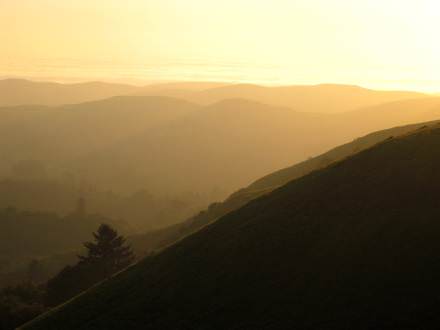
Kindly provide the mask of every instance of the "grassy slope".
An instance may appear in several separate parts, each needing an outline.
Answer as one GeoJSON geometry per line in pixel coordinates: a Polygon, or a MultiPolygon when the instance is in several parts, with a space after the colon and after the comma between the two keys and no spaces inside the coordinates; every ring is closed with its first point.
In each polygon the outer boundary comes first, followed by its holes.
{"type": "Polygon", "coordinates": [[[224,202],[212,204],[209,209],[189,219],[183,223],[141,235],[136,235],[131,238],[132,243],[139,252],[143,250],[147,253],[161,249],[196,231],[224,215],[245,205],[250,201],[259,197],[267,193],[288,182],[308,174],[311,172],[325,167],[372,146],[393,136],[398,136],[420,128],[426,126],[431,126],[437,122],[431,122],[397,127],[369,134],[344,145],[335,148],[319,156],[270,174],[256,181],[247,187],[236,192],[227,198],[224,202]]]}
{"type": "Polygon", "coordinates": [[[440,192],[440,127],[421,129],[412,134],[389,140],[321,170],[314,172],[288,184],[228,215],[156,256],[151,257],[25,327],[31,329],[285,329],[436,329],[440,320],[438,312],[440,277],[438,234],[440,230],[438,199],[440,192]]]}
{"type": "Polygon", "coordinates": [[[304,176],[312,171],[329,165],[334,162],[345,158],[350,155],[354,154],[370,147],[390,137],[394,137],[399,136],[426,126],[436,125],[437,121],[433,122],[421,123],[396,127],[372,133],[360,138],[358,138],[351,142],[337,147],[323,154],[287,168],[272,173],[258,180],[253,183],[242,192],[246,193],[253,191],[273,189],[299,177],[304,176]]]}
{"type": "MultiPolygon", "coordinates": [[[[196,231],[220,217],[230,212],[243,206],[251,200],[271,191],[279,186],[299,177],[303,176],[314,170],[327,166],[333,162],[338,161],[375,144],[391,136],[396,136],[429,124],[418,124],[395,128],[370,134],[345,145],[338,147],[322,155],[293,166],[271,174],[257,181],[246,188],[235,193],[222,203],[213,204],[209,209],[189,219],[183,223],[167,227],[163,229],[152,231],[145,234],[129,236],[129,240],[135,250],[137,255],[141,256],[161,249],[174,243],[178,240],[196,231]]],[[[71,262],[76,254],[73,254],[73,258],[60,258],[58,255],[41,260],[43,267],[48,269],[47,276],[51,276],[66,264],[71,262]]],[[[11,283],[22,280],[23,276],[26,275],[27,264],[16,273],[4,274],[0,277],[0,282],[11,283]]],[[[58,204],[63,204],[62,200],[58,200],[58,204]]],[[[36,201],[42,202],[41,198],[36,201]]]]}

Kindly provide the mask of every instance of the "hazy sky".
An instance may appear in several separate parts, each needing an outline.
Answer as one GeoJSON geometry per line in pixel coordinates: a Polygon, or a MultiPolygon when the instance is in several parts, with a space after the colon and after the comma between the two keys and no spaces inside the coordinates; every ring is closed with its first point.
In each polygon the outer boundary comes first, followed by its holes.
{"type": "Polygon", "coordinates": [[[440,91],[440,0],[193,0],[0,0],[0,76],[21,76],[46,78],[171,80],[180,79],[221,80],[246,81],[269,84],[303,84],[328,82],[357,84],[381,88],[403,88],[440,91]]]}

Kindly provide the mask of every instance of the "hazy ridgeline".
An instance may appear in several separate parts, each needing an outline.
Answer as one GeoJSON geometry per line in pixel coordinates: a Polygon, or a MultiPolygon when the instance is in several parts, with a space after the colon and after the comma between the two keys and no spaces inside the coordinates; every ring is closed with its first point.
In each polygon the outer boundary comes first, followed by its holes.
{"type": "MultiPolygon", "coordinates": [[[[275,87],[213,83],[176,83],[139,87],[101,83],[73,84],[36,83],[18,80],[0,80],[0,155],[0,231],[3,235],[0,246],[0,287],[29,279],[30,268],[35,273],[31,280],[42,285],[67,265],[74,263],[77,254],[81,252],[81,245],[101,223],[109,223],[126,236],[139,259],[156,253],[160,266],[190,276],[176,261],[161,261],[167,254],[163,249],[232,213],[240,223],[240,208],[261,203],[261,195],[277,196],[277,188],[357,154],[385,140],[423,128],[427,132],[436,132],[435,123],[408,125],[440,119],[440,98],[413,92],[388,92],[369,90],[353,86],[331,85],[275,87]]],[[[153,327],[176,326],[173,319],[168,324],[142,319],[153,327]]],[[[208,227],[197,234],[206,245],[211,244],[211,239],[202,238],[208,227]]],[[[182,256],[182,262],[190,268],[192,256],[182,256]]],[[[169,251],[187,250],[186,241],[169,251]]],[[[187,325],[197,319],[189,309],[187,325]]],[[[236,247],[240,240],[236,237],[230,244],[236,247]]],[[[157,285],[148,279],[144,287],[157,285]]],[[[308,209],[297,211],[312,214],[315,210],[308,209]]],[[[259,209],[253,213],[267,214],[265,209],[259,209]]],[[[189,308],[199,308],[197,299],[189,308]]],[[[384,154],[377,161],[389,161],[384,154]]],[[[287,195],[283,208],[291,202],[287,195]]],[[[103,318],[101,325],[108,326],[107,319],[103,318]]],[[[278,221],[278,214],[273,211],[273,219],[278,221]]],[[[154,299],[153,294],[139,299],[154,299]]],[[[150,258],[144,264],[157,261],[150,258]]],[[[159,271],[151,276],[163,276],[159,271]]],[[[211,269],[204,269],[209,276],[211,269]]]]}
{"type": "MultiPolygon", "coordinates": [[[[439,99],[408,92],[376,92],[355,87],[327,85],[306,87],[268,88],[238,85],[205,89],[205,84],[173,84],[138,89],[161,95],[174,95],[191,99],[192,103],[180,99],[161,96],[121,96],[94,102],[59,107],[21,106],[0,109],[0,127],[3,137],[0,141],[0,152],[4,156],[0,165],[0,177],[6,178],[25,161],[38,161],[42,165],[34,179],[48,178],[71,184],[91,186],[95,190],[129,193],[145,189],[154,195],[166,195],[171,196],[196,193],[217,200],[244,186],[266,174],[319,154],[335,146],[375,130],[411,123],[436,119],[440,104],[439,99]],[[216,95],[211,105],[198,105],[194,102],[208,103],[204,96],[211,93],[216,95]],[[293,98],[292,105],[282,99],[278,94],[293,98]],[[330,109],[345,109],[344,113],[328,113],[330,109]],[[294,107],[295,100],[300,97],[300,106],[294,107]],[[280,102],[292,108],[279,108],[280,102]],[[255,99],[263,103],[255,103],[244,98],[255,99]],[[351,104],[354,108],[349,112],[346,104],[351,104]],[[248,89],[257,90],[249,94],[248,89]],[[395,101],[400,98],[409,101],[395,101]]],[[[32,177],[32,169],[21,170],[22,175],[32,177]]]]}
{"type": "Polygon", "coordinates": [[[79,196],[85,196],[89,213],[100,214],[115,219],[123,219],[134,232],[163,227],[180,222],[202,210],[210,203],[220,201],[233,192],[274,171],[313,157],[339,144],[344,143],[375,130],[406,124],[437,119],[440,109],[440,99],[413,92],[386,92],[363,89],[358,87],[333,85],[274,87],[270,88],[251,85],[230,85],[211,83],[177,83],[139,87],[101,83],[72,84],[38,83],[19,80],[0,80],[0,104],[13,104],[17,106],[0,108],[0,155],[0,208],[13,207],[22,210],[55,212],[61,215],[70,214],[79,196]],[[60,103],[80,102],[94,99],[95,101],[71,105],[52,105],[60,103]]]}

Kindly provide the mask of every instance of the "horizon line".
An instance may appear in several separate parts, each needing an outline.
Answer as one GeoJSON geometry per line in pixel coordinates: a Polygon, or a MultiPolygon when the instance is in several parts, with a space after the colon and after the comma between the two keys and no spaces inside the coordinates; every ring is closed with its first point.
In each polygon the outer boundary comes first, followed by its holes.
{"type": "Polygon", "coordinates": [[[135,87],[147,87],[156,85],[160,85],[186,83],[199,83],[233,85],[250,85],[268,88],[285,87],[305,87],[328,86],[340,86],[358,88],[377,91],[402,92],[412,92],[430,95],[435,95],[440,94],[438,90],[417,89],[395,88],[380,88],[372,86],[369,84],[364,84],[332,82],[298,83],[263,83],[262,81],[250,80],[195,79],[157,79],[121,78],[101,78],[57,77],[34,77],[23,75],[0,75],[0,81],[15,80],[25,81],[35,83],[51,83],[65,85],[77,85],[94,83],[113,84],[120,84],[135,87]]]}

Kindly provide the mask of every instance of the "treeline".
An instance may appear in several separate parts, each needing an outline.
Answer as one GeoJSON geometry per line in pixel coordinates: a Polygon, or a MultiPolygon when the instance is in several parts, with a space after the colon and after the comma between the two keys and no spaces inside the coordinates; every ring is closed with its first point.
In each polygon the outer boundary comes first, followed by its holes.
{"type": "Polygon", "coordinates": [[[131,248],[126,242],[124,237],[108,224],[101,224],[97,231],[93,233],[93,241],[84,242],[85,253],[78,256],[77,262],[62,269],[59,273],[44,284],[38,284],[32,280],[32,276],[27,280],[17,285],[4,288],[0,292],[0,329],[5,330],[13,329],[28,321],[51,308],[68,300],[94,285],[128,266],[134,261],[135,257],[131,248]]]}
{"type": "Polygon", "coordinates": [[[0,210],[0,288],[24,281],[31,281],[39,283],[45,281],[67,264],[72,262],[77,254],[81,252],[80,243],[86,240],[90,234],[94,230],[102,223],[108,223],[123,233],[128,233],[127,226],[122,220],[115,220],[96,214],[88,214],[86,207],[86,202],[82,199],[78,199],[76,210],[65,216],[60,216],[54,213],[45,212],[22,211],[11,207],[0,210]]]}

